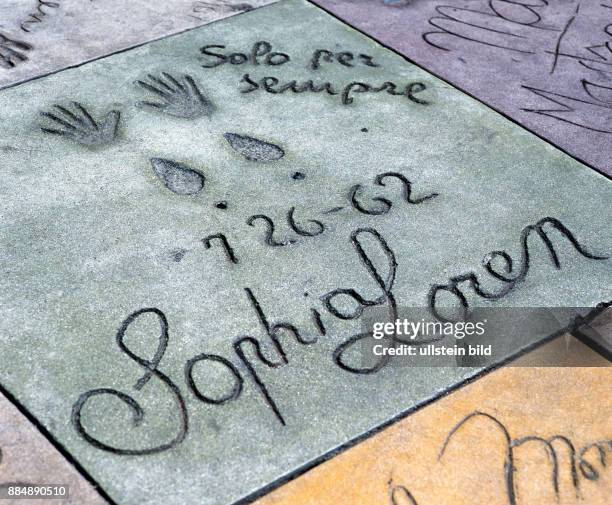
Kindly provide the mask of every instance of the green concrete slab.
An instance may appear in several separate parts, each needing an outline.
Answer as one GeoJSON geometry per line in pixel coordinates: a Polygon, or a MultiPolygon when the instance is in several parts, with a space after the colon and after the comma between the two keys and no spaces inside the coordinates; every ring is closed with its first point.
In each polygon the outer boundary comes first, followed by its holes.
{"type": "MultiPolygon", "coordinates": [[[[441,314],[464,293],[466,305],[502,307],[590,307],[611,298],[612,248],[612,186],[609,181],[485,107],[301,0],[289,0],[0,92],[0,307],[0,382],[27,407],[119,504],[229,504],[313,462],[325,453],[452,388],[480,371],[476,368],[394,366],[394,360],[380,361],[363,371],[359,342],[350,345],[372,313],[391,318],[406,307],[433,307],[441,314]]],[[[570,316],[544,331],[528,331],[501,344],[496,363],[567,325],[570,316]]]]}

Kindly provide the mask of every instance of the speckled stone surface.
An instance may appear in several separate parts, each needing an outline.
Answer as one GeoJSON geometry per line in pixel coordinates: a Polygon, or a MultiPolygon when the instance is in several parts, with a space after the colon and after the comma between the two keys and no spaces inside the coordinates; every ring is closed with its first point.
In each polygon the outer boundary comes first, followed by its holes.
{"type": "MultiPolygon", "coordinates": [[[[514,367],[612,367],[612,363],[606,357],[592,349],[576,337],[567,334],[551,341],[532,351],[526,353],[518,358],[511,361],[507,366],[514,367]]],[[[612,336],[612,331],[608,330],[607,333],[608,338],[612,336]]]]}
{"type": "Polygon", "coordinates": [[[33,505],[45,505],[52,503],[59,505],[103,505],[107,503],[97,492],[75,469],[16,408],[5,396],[0,394],[0,495],[4,498],[0,501],[6,505],[26,504],[33,505]],[[67,499],[55,499],[51,501],[47,499],[7,499],[8,487],[12,484],[43,486],[47,485],[68,486],[67,499]]]}
{"type": "MultiPolygon", "coordinates": [[[[490,505],[523,504],[553,505],[557,503],[606,505],[612,492],[612,473],[606,463],[612,452],[612,435],[609,419],[612,414],[612,405],[606,400],[612,379],[612,368],[521,368],[509,367],[494,372],[406,418],[258,500],[256,505],[308,505],[317,504],[368,505],[374,503],[393,505],[424,505],[431,503],[450,505],[486,504],[490,505]],[[513,477],[509,486],[504,467],[507,460],[513,477]],[[556,459],[557,469],[553,474],[550,455],[556,459]],[[571,447],[577,452],[572,464],[571,447]],[[549,455],[546,443],[551,442],[549,455]],[[511,440],[506,442],[504,431],[511,440]]],[[[556,345],[552,342],[539,349],[538,353],[556,345]]],[[[591,358],[596,362],[602,359],[590,350],[591,358]]]]}
{"type": "Polygon", "coordinates": [[[268,4],[275,0],[208,0],[204,1],[182,0],[3,0],[0,6],[0,88],[11,85],[137,45],[268,4]]]}
{"type": "Polygon", "coordinates": [[[536,0],[532,2],[509,0],[399,0],[314,0],[321,6],[432,72],[471,94],[572,154],[612,176],[612,91],[611,87],[612,65],[611,37],[608,24],[612,19],[612,8],[609,2],[570,0],[536,0]]]}
{"type": "MultiPolygon", "coordinates": [[[[359,375],[360,347],[351,340],[374,312],[387,319],[398,307],[427,306],[437,284],[435,307],[460,301],[459,287],[469,305],[590,307],[611,297],[612,261],[600,258],[612,252],[611,185],[605,178],[309,4],[293,0],[260,9],[0,92],[0,257],[1,353],[0,381],[42,422],[119,504],[214,504],[234,502],[396,415],[441,394],[479,371],[474,368],[409,368],[390,361],[359,375]],[[473,272],[471,276],[454,291],[451,279],[473,272]],[[487,302],[474,293],[475,287],[494,296],[487,302]]],[[[498,361],[547,336],[542,329],[505,342],[498,361]]],[[[560,318],[552,332],[568,323],[560,318]]]]}
{"type": "Polygon", "coordinates": [[[591,343],[597,351],[601,353],[612,360],[612,308],[608,307],[605,311],[603,311],[587,323],[579,326],[574,334],[579,337],[591,343]]]}

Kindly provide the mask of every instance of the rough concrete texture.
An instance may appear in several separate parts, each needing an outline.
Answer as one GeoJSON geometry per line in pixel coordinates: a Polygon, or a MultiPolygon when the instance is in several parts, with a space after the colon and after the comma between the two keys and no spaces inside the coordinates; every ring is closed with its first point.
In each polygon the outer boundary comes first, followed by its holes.
{"type": "MultiPolygon", "coordinates": [[[[612,366],[610,361],[587,345],[571,335],[567,334],[539,347],[532,351],[528,352],[516,359],[511,361],[507,366],[514,367],[608,367],[612,366]]],[[[612,330],[608,330],[608,334],[612,333],[612,330]]]]}
{"type": "MultiPolygon", "coordinates": [[[[386,319],[405,307],[458,305],[460,288],[469,306],[589,307],[611,298],[612,246],[612,185],[602,176],[307,3],[296,0],[273,5],[0,92],[0,229],[1,381],[120,504],[229,504],[397,415],[448,390],[479,371],[474,368],[401,367],[394,359],[362,364],[363,321],[373,313],[386,319]],[[235,149],[227,140],[226,133],[253,139],[235,149]],[[181,117],[141,102],[174,104],[181,117]],[[297,91],[270,92],[295,79],[297,91]],[[190,114],[204,102],[211,114],[190,114]]],[[[496,362],[566,326],[570,316],[550,327],[503,340],[496,362]]]]}
{"type": "Polygon", "coordinates": [[[5,396],[0,394],[0,494],[3,504],[10,505],[26,504],[31,505],[47,505],[51,503],[62,505],[72,504],[103,505],[107,503],[95,490],[29,421],[9,401],[5,396]],[[39,486],[66,486],[68,490],[67,499],[55,499],[51,501],[47,499],[11,499],[7,498],[11,484],[39,486]]]}
{"type": "Polygon", "coordinates": [[[0,88],[11,85],[153,40],[271,3],[275,0],[171,0],[2,0],[0,7],[0,88]]]}
{"type": "MultiPolygon", "coordinates": [[[[612,434],[609,420],[612,413],[612,406],[608,400],[612,368],[522,368],[508,367],[496,371],[397,423],[258,500],[256,505],[305,505],[348,504],[423,505],[434,503],[449,505],[486,504],[490,505],[525,504],[552,505],[559,503],[606,505],[612,492],[612,473],[606,463],[612,453],[612,434]],[[512,469],[512,479],[508,481],[504,465],[512,469]],[[553,470],[550,458],[555,458],[557,469],[553,470]],[[572,463],[572,447],[576,457],[572,463]]],[[[540,349],[556,345],[553,341],[540,349]]]]}
{"type": "Polygon", "coordinates": [[[610,149],[612,142],[612,92],[610,77],[612,73],[612,36],[609,29],[612,7],[610,2],[567,0],[536,0],[529,2],[510,0],[415,0],[407,1],[359,0],[313,0],[318,4],[376,39],[488,104],[582,160],[612,176],[610,149]]]}
{"type": "Polygon", "coordinates": [[[587,340],[601,353],[611,359],[612,355],[612,307],[607,309],[585,324],[580,325],[577,329],[575,335],[587,340]]]}

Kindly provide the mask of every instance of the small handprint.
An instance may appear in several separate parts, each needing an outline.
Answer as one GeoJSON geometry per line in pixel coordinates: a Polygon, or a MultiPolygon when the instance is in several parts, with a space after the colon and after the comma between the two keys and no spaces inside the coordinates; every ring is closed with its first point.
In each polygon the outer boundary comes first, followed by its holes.
{"type": "Polygon", "coordinates": [[[27,60],[28,59],[24,52],[32,49],[31,45],[21,41],[11,39],[1,33],[0,34],[0,67],[8,69],[14,68],[19,63],[27,60]]]}
{"type": "Polygon", "coordinates": [[[70,139],[80,144],[90,146],[98,146],[111,143],[115,138],[117,134],[117,128],[120,117],[119,111],[114,110],[106,114],[102,123],[97,123],[85,108],[79,102],[72,102],[74,112],[60,105],[53,105],[57,113],[45,112],[41,112],[42,116],[48,118],[55,123],[53,128],[41,126],[42,131],[47,133],[65,136],[70,139]]]}
{"type": "MultiPolygon", "coordinates": [[[[544,0],[536,0],[530,4],[507,0],[499,0],[504,8],[500,10],[495,3],[483,2],[475,5],[470,2],[470,7],[459,5],[436,5],[434,14],[428,21],[433,29],[422,34],[423,40],[432,46],[445,51],[462,50],[468,54],[487,48],[518,54],[535,54],[541,52],[550,52],[559,38],[563,36],[563,26],[549,26],[543,22],[543,12],[549,3],[544,0]]],[[[570,25],[575,15],[571,8],[572,4],[563,7],[570,25]]]]}
{"type": "Polygon", "coordinates": [[[140,80],[136,81],[137,85],[157,95],[161,98],[162,102],[155,102],[147,101],[139,102],[139,105],[154,108],[172,116],[188,119],[194,119],[203,116],[208,116],[212,111],[213,107],[211,102],[203,96],[193,78],[189,75],[184,75],[180,81],[166,72],[162,72],[162,77],[157,77],[148,73],[148,81],[140,80]]]}

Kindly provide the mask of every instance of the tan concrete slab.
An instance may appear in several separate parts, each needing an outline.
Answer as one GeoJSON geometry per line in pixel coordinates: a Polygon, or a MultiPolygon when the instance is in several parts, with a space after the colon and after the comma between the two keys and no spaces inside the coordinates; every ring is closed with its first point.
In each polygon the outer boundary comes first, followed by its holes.
{"type": "MultiPolygon", "coordinates": [[[[477,374],[483,362],[452,359],[451,366],[408,366],[397,356],[367,353],[375,338],[365,331],[367,322],[405,319],[412,308],[425,308],[415,319],[489,306],[509,320],[513,308],[543,308],[544,324],[523,316],[520,330],[509,324],[495,334],[495,364],[567,326],[574,317],[612,297],[612,228],[612,183],[485,107],[302,0],[287,0],[0,92],[0,215],[0,307],[0,381],[120,505],[230,505],[404,412],[440,396],[477,374]],[[357,59],[347,67],[349,52],[357,59]]],[[[462,351],[471,344],[456,331],[462,351]]]]}
{"type": "MultiPolygon", "coordinates": [[[[456,505],[487,505],[608,504],[612,493],[612,471],[608,462],[612,454],[612,404],[610,400],[612,368],[535,368],[505,367],[484,377],[406,418],[260,499],[256,505],[295,505],[358,504],[421,505],[433,504],[456,505]],[[552,463],[556,460],[556,473],[552,463]]],[[[594,364],[602,358],[570,338],[584,359],[589,353],[594,364]]],[[[542,347],[539,354],[553,351],[565,341],[563,337],[542,347]]]]}
{"type": "Polygon", "coordinates": [[[0,496],[4,497],[14,493],[14,485],[19,484],[21,489],[28,484],[36,487],[59,486],[67,486],[69,496],[65,499],[0,499],[1,505],[69,505],[103,505],[107,503],[98,493],[39,431],[6,397],[0,394],[0,496]],[[13,492],[8,488],[13,487],[13,492]]]}
{"type": "Polygon", "coordinates": [[[612,366],[612,363],[599,353],[595,352],[588,346],[576,338],[569,335],[565,335],[554,340],[542,346],[535,350],[524,355],[508,364],[508,366],[515,367],[591,367],[612,366]]]}

